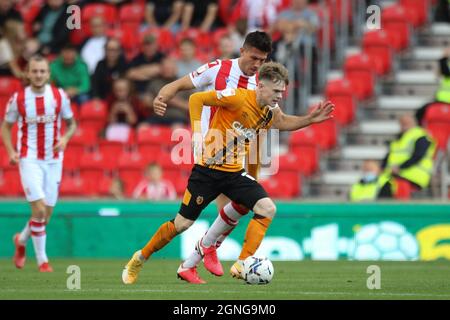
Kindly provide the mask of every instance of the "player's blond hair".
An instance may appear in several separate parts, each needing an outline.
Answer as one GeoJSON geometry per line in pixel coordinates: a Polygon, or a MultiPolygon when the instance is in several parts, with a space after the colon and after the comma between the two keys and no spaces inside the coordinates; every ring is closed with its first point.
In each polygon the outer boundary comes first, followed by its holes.
{"type": "Polygon", "coordinates": [[[48,59],[43,56],[39,54],[36,54],[30,57],[26,66],[26,70],[29,70],[30,63],[33,61],[39,62],[44,61],[46,62],[48,67],[49,67],[49,64],[48,59]]]}
{"type": "Polygon", "coordinates": [[[289,80],[288,71],[282,64],[275,62],[268,62],[263,64],[262,64],[258,72],[259,80],[268,80],[274,82],[283,82],[287,85],[289,84],[289,80]]]}

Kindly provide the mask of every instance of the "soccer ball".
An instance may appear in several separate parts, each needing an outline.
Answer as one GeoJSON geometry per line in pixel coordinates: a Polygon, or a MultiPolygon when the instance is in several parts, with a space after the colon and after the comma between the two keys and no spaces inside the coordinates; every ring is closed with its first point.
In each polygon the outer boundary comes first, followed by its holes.
{"type": "Polygon", "coordinates": [[[247,284],[268,284],[272,279],[274,274],[274,270],[272,262],[266,257],[261,257],[251,256],[246,258],[244,262],[243,273],[244,279],[247,284]]]}

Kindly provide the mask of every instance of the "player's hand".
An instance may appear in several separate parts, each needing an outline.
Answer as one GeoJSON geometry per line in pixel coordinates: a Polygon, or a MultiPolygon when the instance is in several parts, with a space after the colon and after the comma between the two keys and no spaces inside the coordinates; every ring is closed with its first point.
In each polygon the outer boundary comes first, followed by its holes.
{"type": "Polygon", "coordinates": [[[54,151],[57,152],[64,151],[66,147],[68,142],[67,138],[63,137],[62,136],[60,140],[54,147],[54,151]]]}
{"type": "Polygon", "coordinates": [[[9,155],[9,161],[11,165],[16,165],[19,161],[19,154],[15,151],[14,151],[10,154],[9,155]]]}
{"type": "Polygon", "coordinates": [[[167,106],[168,105],[164,102],[163,101],[163,96],[159,96],[154,99],[153,104],[154,109],[155,113],[156,114],[160,116],[164,116],[167,106]]]}
{"type": "Polygon", "coordinates": [[[319,123],[327,120],[333,118],[332,112],[334,111],[335,105],[330,102],[331,101],[328,101],[324,102],[320,102],[320,104],[310,112],[309,116],[311,117],[311,122],[314,123],[319,123]]]}

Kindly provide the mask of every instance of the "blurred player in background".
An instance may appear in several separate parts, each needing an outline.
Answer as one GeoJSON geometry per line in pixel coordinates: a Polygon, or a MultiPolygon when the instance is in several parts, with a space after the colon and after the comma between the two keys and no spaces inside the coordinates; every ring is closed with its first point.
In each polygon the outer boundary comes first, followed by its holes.
{"type": "MultiPolygon", "coordinates": [[[[243,167],[244,157],[248,154],[250,141],[255,140],[260,132],[273,126],[280,130],[292,131],[329,119],[334,106],[330,103],[322,103],[307,116],[293,116],[282,114],[278,105],[288,83],[288,71],[280,64],[271,62],[261,65],[259,76],[260,80],[256,90],[236,89],[227,89],[220,91],[199,92],[192,95],[189,102],[190,114],[194,115],[206,105],[219,106],[205,136],[205,151],[192,170],[179,212],[174,219],[162,224],[144,248],[136,252],[123,271],[122,278],[127,285],[135,282],[146,258],[166,245],[177,235],[190,227],[209,203],[222,193],[234,201],[252,209],[255,215],[249,226],[250,232],[246,233],[244,251],[255,251],[259,246],[276,212],[276,207],[263,188],[253,177],[249,176],[243,167]],[[227,140],[230,133],[234,138],[229,146],[227,140]],[[216,133],[220,133],[221,138],[216,138],[216,133]]],[[[231,225],[228,220],[239,219],[235,217],[224,217],[221,213],[222,223],[213,225],[210,229],[215,231],[205,235],[201,241],[205,260],[205,268],[212,273],[219,276],[223,274],[222,267],[217,259],[215,244],[218,236],[230,230],[231,225]]],[[[191,283],[205,283],[196,272],[196,268],[192,268],[195,273],[192,277],[183,278],[178,270],[178,276],[191,283]]],[[[194,133],[201,133],[201,125],[192,119],[194,133]]]]}
{"type": "Polygon", "coordinates": [[[48,84],[50,74],[48,61],[40,56],[33,56],[29,62],[26,73],[30,85],[20,90],[13,95],[8,102],[4,121],[1,127],[3,142],[8,153],[11,165],[18,164],[22,184],[27,200],[31,206],[31,217],[20,234],[15,234],[13,240],[16,248],[13,260],[17,268],[23,268],[26,259],[25,248],[27,241],[31,236],[40,272],[53,272],[52,268],[48,261],[46,250],[46,228],[51,216],[58,197],[58,192],[62,174],[63,152],[76,129],[76,123],[73,117],[69,99],[64,91],[48,84]],[[15,122],[19,122],[17,149],[13,146],[11,134],[12,128],[15,122]],[[61,119],[66,120],[67,128],[65,134],[60,136],[61,119]]]}

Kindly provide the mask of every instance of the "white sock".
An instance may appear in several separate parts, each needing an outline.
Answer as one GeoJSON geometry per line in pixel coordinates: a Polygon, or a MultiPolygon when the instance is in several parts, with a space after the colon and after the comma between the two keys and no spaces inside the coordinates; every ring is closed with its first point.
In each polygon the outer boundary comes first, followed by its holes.
{"type": "Polygon", "coordinates": [[[205,235],[202,240],[202,245],[205,247],[209,247],[217,243],[215,242],[223,235],[235,227],[240,219],[249,211],[240,208],[232,202],[230,202],[220,211],[218,216],[205,235]]]}
{"type": "Polygon", "coordinates": [[[182,263],[182,267],[185,268],[191,268],[195,267],[199,264],[202,259],[202,257],[198,251],[196,250],[198,249],[194,249],[193,251],[187,259],[182,263]]]}
{"type": "Polygon", "coordinates": [[[21,232],[18,239],[19,243],[23,244],[21,245],[26,245],[27,242],[31,235],[30,225],[30,221],[27,221],[27,222],[24,228],[21,232]]]}
{"type": "Polygon", "coordinates": [[[30,224],[31,236],[32,240],[38,265],[40,265],[45,262],[49,262],[46,253],[46,241],[45,220],[31,219],[30,224]]]}
{"type": "Polygon", "coordinates": [[[216,248],[219,248],[228,235],[233,231],[235,227],[233,227],[227,231],[219,236],[215,244],[216,248]]]}

